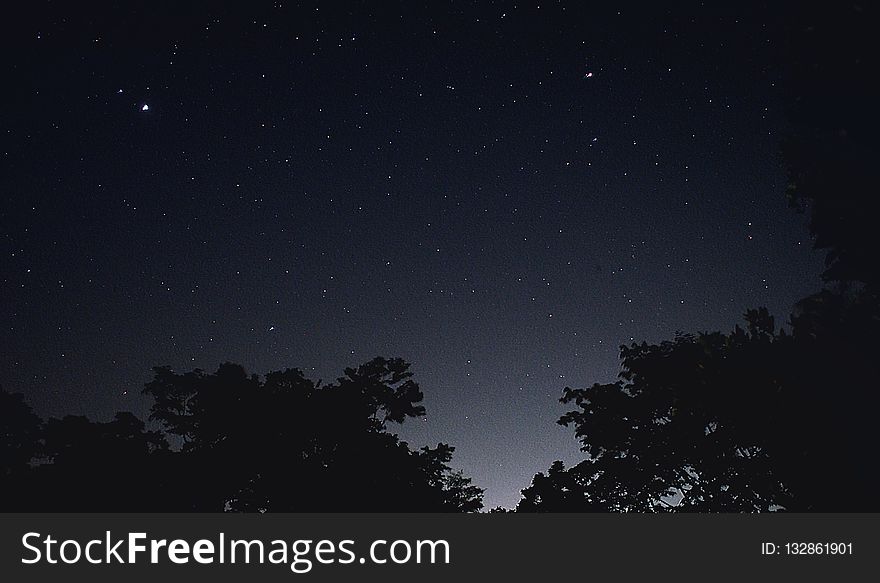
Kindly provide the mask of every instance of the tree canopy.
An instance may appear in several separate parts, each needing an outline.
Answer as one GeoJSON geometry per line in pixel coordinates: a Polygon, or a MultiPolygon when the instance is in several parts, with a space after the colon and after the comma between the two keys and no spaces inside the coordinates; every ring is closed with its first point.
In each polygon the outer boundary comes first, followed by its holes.
{"type": "Polygon", "coordinates": [[[242,366],[225,362],[213,374],[198,370],[179,374],[167,367],[158,367],[143,392],[153,399],[150,417],[161,429],[151,431],[131,413],[120,413],[107,424],[71,416],[42,423],[19,397],[2,392],[3,472],[13,477],[3,502],[11,509],[78,511],[476,511],[482,507],[482,490],[449,465],[455,448],[443,443],[415,451],[388,429],[389,425],[424,415],[423,394],[404,360],[376,358],[355,368],[347,368],[337,381],[323,386],[306,378],[298,368],[272,372],[263,377],[248,375],[242,366]]]}
{"type": "Polygon", "coordinates": [[[567,470],[560,461],[535,476],[518,506],[519,511],[597,510],[616,511],[877,511],[880,471],[872,461],[877,437],[873,416],[880,402],[880,373],[876,356],[880,343],[880,246],[873,209],[878,187],[872,175],[880,158],[876,137],[880,124],[876,103],[880,95],[873,78],[878,58],[871,44],[874,6],[852,3],[801,7],[796,11],[779,8],[787,32],[779,70],[789,122],[780,152],[790,177],[786,193],[791,204],[808,213],[815,247],[826,252],[825,289],[798,302],[787,332],[778,329],[765,308],[746,312],[746,329],[737,327],[730,333],[678,334],[671,340],[651,345],[644,343],[621,347],[622,371],[617,382],[565,390],[561,402],[575,406],[558,421],[573,429],[587,458],[567,470]]]}
{"type": "Polygon", "coordinates": [[[518,504],[519,511],[658,511],[753,512],[779,510],[806,511],[864,511],[880,508],[875,494],[880,484],[880,473],[871,461],[878,433],[871,417],[880,403],[880,367],[868,348],[880,330],[877,307],[862,294],[849,295],[827,292],[804,300],[792,321],[791,332],[775,329],[774,320],[765,309],[747,311],[745,329],[738,326],[730,333],[679,334],[672,340],[653,345],[645,343],[621,347],[622,372],[617,382],[576,389],[566,388],[561,401],[575,406],[558,423],[573,428],[587,459],[566,470],[559,461],[546,474],[538,473],[518,504]]]}
{"type": "Polygon", "coordinates": [[[880,159],[877,138],[880,120],[876,104],[880,98],[875,76],[878,64],[873,31],[877,8],[869,3],[824,3],[799,5],[797,11],[785,10],[788,33],[785,53],[781,56],[786,110],[791,123],[781,149],[789,174],[788,196],[792,204],[809,212],[816,247],[827,251],[825,278],[830,281],[856,281],[864,283],[876,293],[880,291],[880,239],[874,226],[878,218],[873,211],[878,186],[873,173],[880,159]]]}

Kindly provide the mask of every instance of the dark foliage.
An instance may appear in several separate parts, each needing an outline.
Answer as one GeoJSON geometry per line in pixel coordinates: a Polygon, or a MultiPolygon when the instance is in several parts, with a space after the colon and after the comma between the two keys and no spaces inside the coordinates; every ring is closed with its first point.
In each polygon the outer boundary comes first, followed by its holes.
{"type": "Polygon", "coordinates": [[[322,386],[309,380],[297,368],[271,373],[262,378],[247,375],[242,366],[226,363],[211,375],[199,370],[179,375],[166,367],[157,367],[144,392],[154,399],[150,418],[161,425],[162,431],[147,431],[143,422],[129,413],[120,413],[108,424],[70,416],[42,424],[18,396],[2,393],[4,470],[16,495],[3,497],[9,510],[108,511],[478,511],[482,506],[482,490],[449,466],[454,448],[446,444],[415,451],[387,430],[388,424],[423,415],[422,394],[403,360],[378,358],[349,370],[333,384],[322,386]]]}
{"type": "Polygon", "coordinates": [[[531,485],[522,491],[523,496],[516,509],[520,512],[594,512],[603,511],[602,507],[593,500],[587,488],[587,484],[582,481],[582,475],[576,471],[567,471],[561,461],[556,461],[551,466],[547,474],[540,473],[536,474],[531,485]]]}
{"type": "Polygon", "coordinates": [[[5,500],[8,507],[14,507],[14,502],[20,495],[20,485],[30,469],[30,462],[36,455],[41,426],[41,420],[36,416],[20,394],[11,394],[0,388],[0,500],[5,500]]]}
{"type": "Polygon", "coordinates": [[[876,227],[877,182],[872,177],[880,158],[876,137],[880,124],[876,50],[872,47],[876,7],[861,2],[777,7],[787,35],[780,65],[790,125],[781,149],[790,177],[787,193],[791,205],[808,212],[816,247],[826,251],[825,281],[832,286],[799,302],[791,319],[791,333],[776,330],[773,319],[765,309],[748,311],[746,330],[738,327],[730,334],[682,334],[658,345],[636,344],[621,348],[622,370],[618,382],[579,389],[566,388],[562,401],[576,406],[558,421],[573,428],[587,459],[566,470],[560,462],[536,476],[517,507],[521,511],[662,511],[673,510],[749,512],[775,510],[812,511],[877,511],[880,471],[872,461],[877,437],[874,413],[880,403],[880,367],[876,358],[880,345],[880,242],[876,227]]]}
{"type": "Polygon", "coordinates": [[[880,151],[876,137],[880,128],[880,114],[876,105],[880,100],[880,90],[875,78],[878,65],[874,30],[878,8],[870,3],[806,3],[786,12],[789,33],[786,53],[782,56],[787,105],[791,127],[783,146],[784,159],[790,174],[788,193],[791,203],[810,212],[810,226],[818,248],[827,250],[827,281],[862,281],[875,293],[880,292],[880,238],[875,227],[876,213],[870,212],[876,205],[878,190],[874,172],[880,160],[880,151]]]}
{"type": "Polygon", "coordinates": [[[618,382],[581,389],[566,388],[561,401],[577,406],[558,421],[573,428],[588,458],[567,470],[557,461],[546,475],[537,474],[518,506],[519,511],[656,511],[751,512],[779,510],[804,511],[877,511],[880,472],[872,462],[877,433],[872,417],[880,403],[880,366],[871,350],[880,332],[880,313],[868,294],[826,291],[802,302],[791,322],[792,333],[775,330],[773,319],[764,308],[746,313],[747,329],[737,327],[731,334],[711,333],[682,335],[658,345],[636,344],[621,349],[623,368],[618,382]]]}

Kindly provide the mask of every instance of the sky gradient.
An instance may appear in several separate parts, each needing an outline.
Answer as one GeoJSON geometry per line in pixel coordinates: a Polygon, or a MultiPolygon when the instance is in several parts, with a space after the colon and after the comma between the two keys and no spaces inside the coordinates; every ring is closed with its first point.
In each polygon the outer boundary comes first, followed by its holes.
{"type": "Polygon", "coordinates": [[[457,447],[453,463],[486,489],[486,507],[514,505],[534,473],[581,455],[571,431],[556,425],[562,390],[615,379],[620,344],[667,339],[679,331],[730,330],[749,307],[766,306],[782,321],[798,298],[820,288],[821,258],[812,249],[804,218],[787,207],[778,148],[786,123],[780,92],[782,28],[775,15],[755,7],[720,11],[693,3],[671,9],[553,3],[312,4],[276,3],[158,5],[153,3],[64,5],[38,1],[11,14],[4,32],[0,233],[0,384],[23,394],[41,415],[86,414],[102,420],[121,409],[146,417],[149,403],[139,392],[156,365],[211,370],[230,360],[258,374],[291,366],[328,381],[376,355],[408,359],[425,394],[426,418],[405,423],[399,433],[415,447],[445,441],[457,447]]]}

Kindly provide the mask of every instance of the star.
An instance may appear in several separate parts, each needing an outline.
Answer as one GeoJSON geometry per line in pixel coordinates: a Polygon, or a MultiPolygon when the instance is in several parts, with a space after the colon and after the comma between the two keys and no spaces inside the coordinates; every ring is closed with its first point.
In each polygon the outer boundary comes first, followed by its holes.
{"type": "Polygon", "coordinates": [[[142,105],[141,110],[141,111],[145,112],[150,110],[149,105],[145,103],[145,104],[142,105]]]}

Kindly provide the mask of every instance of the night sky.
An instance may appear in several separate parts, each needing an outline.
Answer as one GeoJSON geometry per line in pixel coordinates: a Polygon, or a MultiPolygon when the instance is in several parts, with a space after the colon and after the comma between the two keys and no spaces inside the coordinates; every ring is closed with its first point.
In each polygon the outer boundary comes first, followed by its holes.
{"type": "Polygon", "coordinates": [[[805,217],[787,208],[778,149],[786,124],[781,88],[783,28],[778,17],[756,6],[723,10],[693,3],[667,8],[581,3],[358,3],[332,7],[325,3],[93,3],[32,2],[4,15],[0,125],[2,168],[0,175],[0,384],[23,394],[40,415],[87,414],[99,420],[125,409],[147,418],[149,403],[139,392],[156,365],[213,371],[223,361],[239,362],[256,374],[293,366],[326,381],[377,355],[407,359],[425,394],[426,419],[406,422],[399,434],[416,447],[445,441],[457,447],[453,463],[486,489],[486,507],[514,505],[536,471],[580,457],[572,431],[557,425],[562,389],[613,380],[619,368],[618,347],[623,343],[670,339],[676,331],[730,330],[748,307],[764,306],[784,321],[795,301],[820,287],[821,256],[812,250],[805,217]]]}

